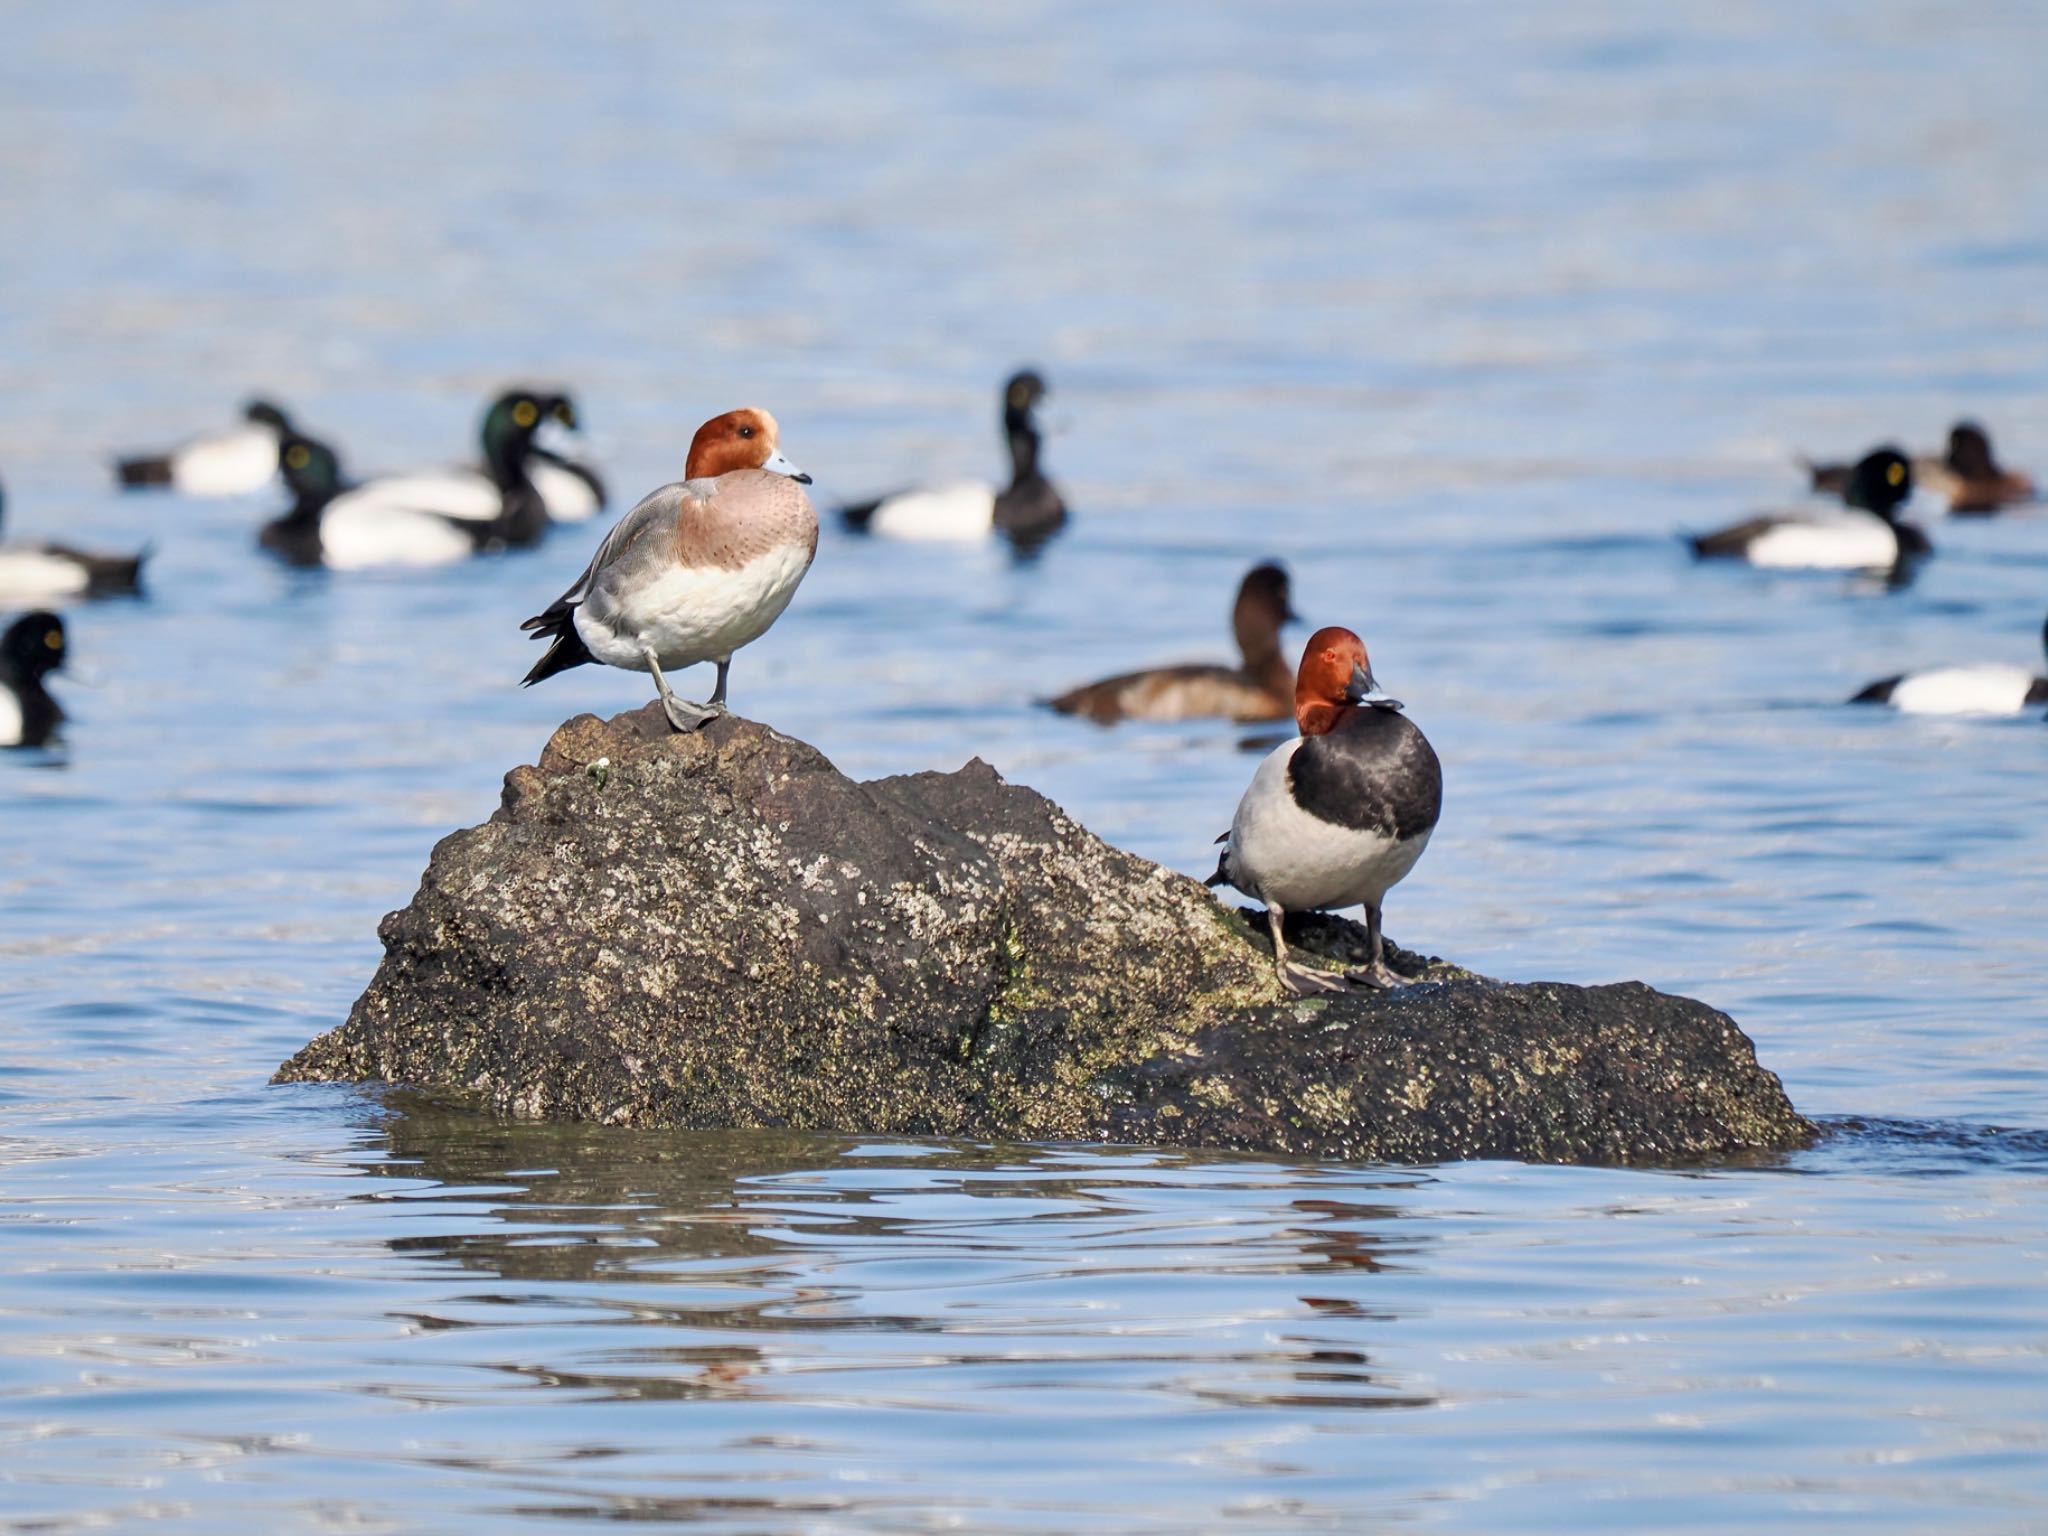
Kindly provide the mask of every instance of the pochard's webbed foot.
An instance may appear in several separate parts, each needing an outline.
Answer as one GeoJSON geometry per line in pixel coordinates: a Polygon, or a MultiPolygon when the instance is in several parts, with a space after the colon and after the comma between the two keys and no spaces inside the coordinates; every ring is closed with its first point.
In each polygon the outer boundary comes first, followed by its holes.
{"type": "Polygon", "coordinates": [[[1348,974],[1295,962],[1286,962],[1276,969],[1282,985],[1298,996],[1316,996],[1351,991],[1348,974]]]}
{"type": "Polygon", "coordinates": [[[729,713],[725,704],[717,701],[702,705],[679,699],[671,693],[662,698],[663,710],[672,727],[680,733],[692,733],[701,729],[711,721],[729,713]]]}

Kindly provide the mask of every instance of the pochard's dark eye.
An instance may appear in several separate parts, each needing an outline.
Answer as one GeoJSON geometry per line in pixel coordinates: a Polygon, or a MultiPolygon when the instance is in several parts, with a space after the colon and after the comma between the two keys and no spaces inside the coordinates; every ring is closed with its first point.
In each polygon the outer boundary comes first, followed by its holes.
{"type": "Polygon", "coordinates": [[[746,439],[754,437],[756,430],[752,425],[743,425],[738,430],[738,434],[741,438],[746,439]]]}

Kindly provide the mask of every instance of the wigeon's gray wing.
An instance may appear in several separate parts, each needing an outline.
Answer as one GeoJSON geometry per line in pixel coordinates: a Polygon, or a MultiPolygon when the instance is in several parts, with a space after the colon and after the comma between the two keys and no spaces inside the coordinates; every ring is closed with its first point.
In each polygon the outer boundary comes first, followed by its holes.
{"type": "Polygon", "coordinates": [[[681,507],[690,494],[681,482],[661,487],[643,498],[612,527],[575,583],[540,614],[522,623],[521,630],[549,634],[567,631],[575,608],[596,596],[597,608],[608,614],[614,604],[606,599],[638,574],[651,570],[665,553],[674,549],[674,534],[681,507]]]}

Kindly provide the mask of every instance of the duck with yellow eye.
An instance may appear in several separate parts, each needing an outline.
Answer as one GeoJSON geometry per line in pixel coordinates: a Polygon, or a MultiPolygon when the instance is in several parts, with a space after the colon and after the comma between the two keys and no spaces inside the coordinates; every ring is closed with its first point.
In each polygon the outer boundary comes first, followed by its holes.
{"type": "Polygon", "coordinates": [[[40,747],[50,742],[65,715],[42,681],[48,674],[63,667],[66,650],[66,633],[61,619],[47,611],[33,611],[14,622],[0,638],[0,747],[40,747]]]}
{"type": "Polygon", "coordinates": [[[1870,452],[1852,468],[1844,495],[1847,506],[1839,515],[1766,514],[1708,534],[1688,537],[1695,554],[1701,558],[1736,558],[1762,568],[1883,572],[1898,578],[1920,557],[1931,552],[1931,545],[1920,528],[1900,520],[1900,512],[1914,489],[1910,463],[1895,447],[1885,446],[1870,452]]]}
{"type": "Polygon", "coordinates": [[[541,436],[557,427],[572,433],[581,429],[574,401],[564,392],[519,388],[500,393],[487,408],[481,425],[482,464],[462,465],[375,477],[357,488],[364,495],[399,507],[493,527],[491,536],[500,544],[520,548],[537,542],[554,523],[587,521],[605,506],[605,488],[596,471],[544,444],[541,436]]]}
{"type": "Polygon", "coordinates": [[[293,431],[280,442],[279,471],[294,502],[287,513],[262,527],[258,543],[291,565],[342,570],[443,565],[465,560],[481,551],[532,542],[528,528],[546,522],[530,485],[510,488],[503,494],[501,518],[489,522],[462,518],[411,505],[378,484],[351,487],[332,447],[293,431]]]}

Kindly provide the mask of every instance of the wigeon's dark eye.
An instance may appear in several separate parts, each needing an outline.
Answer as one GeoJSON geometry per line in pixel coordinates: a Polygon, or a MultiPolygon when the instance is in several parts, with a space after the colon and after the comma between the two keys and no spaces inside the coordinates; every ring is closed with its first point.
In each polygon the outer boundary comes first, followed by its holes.
{"type": "Polygon", "coordinates": [[[755,434],[755,428],[749,425],[744,425],[739,428],[738,434],[742,439],[752,438],[755,434]]]}

